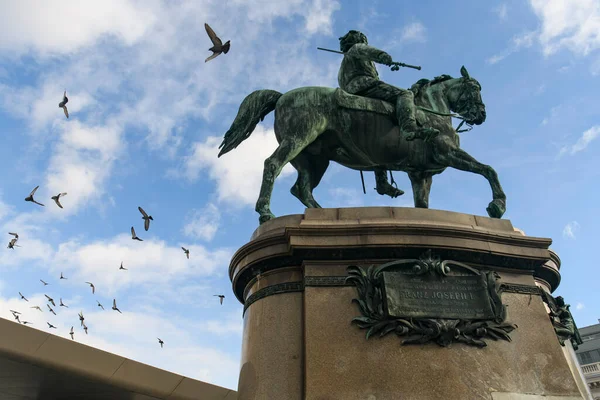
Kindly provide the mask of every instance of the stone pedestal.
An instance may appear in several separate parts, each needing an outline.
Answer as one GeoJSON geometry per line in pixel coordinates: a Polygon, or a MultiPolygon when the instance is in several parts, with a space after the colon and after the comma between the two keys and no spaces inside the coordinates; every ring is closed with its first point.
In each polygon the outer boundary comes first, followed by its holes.
{"type": "Polygon", "coordinates": [[[577,386],[551,324],[540,295],[540,285],[552,291],[559,285],[560,276],[549,251],[550,239],[525,236],[514,229],[510,221],[436,210],[406,208],[375,207],[371,208],[307,209],[304,215],[289,215],[271,220],[258,228],[249,242],[236,252],[229,267],[235,295],[245,306],[241,369],[237,396],[241,400],[286,399],[336,400],[437,399],[513,399],[528,398],[581,399],[577,386]],[[502,286],[502,301],[507,307],[507,321],[519,327],[509,334],[513,341],[487,340],[487,347],[479,348],[456,342],[445,348],[431,342],[420,345],[400,345],[403,339],[392,333],[380,338],[377,334],[367,340],[364,331],[350,321],[361,314],[352,299],[357,297],[357,288],[345,282],[348,265],[366,266],[382,264],[392,260],[417,258],[429,249],[442,259],[460,262],[478,270],[498,272],[502,286]]]}

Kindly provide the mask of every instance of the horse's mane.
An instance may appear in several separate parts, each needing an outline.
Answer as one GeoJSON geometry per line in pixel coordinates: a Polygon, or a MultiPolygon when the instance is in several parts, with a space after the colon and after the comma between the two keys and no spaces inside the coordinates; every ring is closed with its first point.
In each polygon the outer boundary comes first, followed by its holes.
{"type": "Polygon", "coordinates": [[[422,91],[425,87],[437,84],[438,83],[446,81],[450,79],[454,79],[449,75],[444,74],[436,77],[435,76],[433,80],[425,79],[421,79],[411,86],[410,90],[413,92],[415,97],[422,91]]]}

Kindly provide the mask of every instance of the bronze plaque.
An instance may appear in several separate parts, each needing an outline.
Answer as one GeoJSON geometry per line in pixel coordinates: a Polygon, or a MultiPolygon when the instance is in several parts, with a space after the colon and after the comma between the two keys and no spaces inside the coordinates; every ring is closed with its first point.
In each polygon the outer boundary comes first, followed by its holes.
{"type": "Polygon", "coordinates": [[[476,319],[491,319],[495,317],[492,309],[484,275],[452,276],[416,275],[384,271],[383,276],[383,297],[386,310],[389,316],[397,318],[434,318],[471,320],[476,319]]]}

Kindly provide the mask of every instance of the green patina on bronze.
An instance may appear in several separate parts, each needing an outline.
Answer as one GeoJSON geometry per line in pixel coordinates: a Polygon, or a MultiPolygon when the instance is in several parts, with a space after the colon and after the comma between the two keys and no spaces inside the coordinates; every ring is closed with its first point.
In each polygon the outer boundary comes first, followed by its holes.
{"type": "Polygon", "coordinates": [[[542,291],[542,296],[543,300],[548,306],[550,310],[548,314],[556,333],[559,343],[563,346],[568,339],[576,351],[579,345],[583,343],[579,332],[572,315],[569,310],[570,305],[565,303],[564,299],[561,295],[555,298],[551,295],[544,291],[542,291]]]}
{"type": "Polygon", "coordinates": [[[381,265],[362,268],[355,266],[349,266],[346,281],[356,286],[358,297],[352,301],[357,303],[362,316],[353,318],[352,322],[362,329],[367,329],[366,339],[376,334],[382,337],[390,333],[406,338],[402,344],[423,344],[432,341],[444,347],[456,342],[482,347],[487,345],[484,339],[512,341],[509,335],[517,326],[506,322],[506,306],[502,304],[500,296],[501,292],[498,275],[493,272],[481,272],[461,263],[448,260],[442,261],[429,250],[418,259],[398,260],[381,265]],[[459,299],[442,296],[437,312],[430,299],[412,297],[412,299],[401,298],[405,288],[398,286],[394,287],[394,280],[386,280],[383,275],[389,270],[423,278],[423,292],[436,293],[455,293],[459,299]],[[469,277],[468,284],[460,284],[471,288],[449,289],[461,281],[461,277],[469,277]],[[477,292],[472,301],[462,297],[473,289],[477,292]],[[458,312],[462,316],[458,318],[445,318],[458,312]],[[471,278],[480,277],[479,284],[471,278]],[[434,284],[439,286],[440,290],[432,289],[434,284]]]}
{"type": "Polygon", "coordinates": [[[501,218],[506,208],[506,198],[494,169],[478,161],[460,148],[459,138],[452,124],[452,113],[457,113],[467,124],[482,124],[486,119],[485,106],[481,99],[481,86],[462,66],[460,78],[443,75],[432,80],[421,79],[408,90],[395,87],[379,80],[374,63],[394,65],[390,55],[368,45],[365,36],[357,31],[351,31],[340,39],[340,49],[345,53],[338,78],[340,88],[316,87],[301,87],[283,94],[273,90],[257,90],[246,97],[241,104],[237,115],[220,146],[219,157],[235,148],[251,135],[256,126],[268,113],[275,111],[274,131],[279,145],[273,154],[265,160],[261,190],[255,209],[259,214],[260,224],[275,217],[269,208],[274,182],[286,164],[291,163],[298,172],[298,177],[290,192],[309,208],[321,208],[313,196],[313,190],[320,182],[331,161],[358,171],[372,171],[376,174],[377,193],[394,197],[404,194],[387,180],[387,171],[403,171],[408,173],[412,186],[415,207],[428,208],[432,176],[440,173],[449,167],[478,174],[488,179],[492,192],[492,200],[486,209],[490,217],[501,218]]]}

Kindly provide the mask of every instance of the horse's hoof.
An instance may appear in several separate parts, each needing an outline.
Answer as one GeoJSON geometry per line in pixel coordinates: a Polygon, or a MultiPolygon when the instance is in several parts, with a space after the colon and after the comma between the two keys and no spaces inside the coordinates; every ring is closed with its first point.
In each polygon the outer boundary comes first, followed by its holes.
{"type": "Polygon", "coordinates": [[[489,203],[489,204],[486,210],[488,214],[491,218],[501,218],[505,212],[506,210],[505,200],[500,199],[496,199],[489,203]]]}
{"type": "Polygon", "coordinates": [[[267,214],[260,215],[259,220],[259,225],[261,225],[266,222],[276,217],[273,215],[275,214],[269,213],[267,214]]]}

